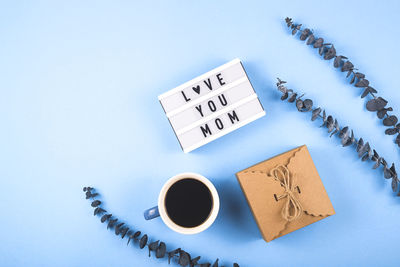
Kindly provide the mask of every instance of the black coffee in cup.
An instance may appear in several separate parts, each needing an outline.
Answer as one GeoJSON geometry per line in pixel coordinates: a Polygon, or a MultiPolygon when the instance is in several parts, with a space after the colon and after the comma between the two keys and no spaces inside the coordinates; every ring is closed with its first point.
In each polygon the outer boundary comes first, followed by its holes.
{"type": "Polygon", "coordinates": [[[167,191],[165,199],[165,207],[168,217],[176,224],[183,227],[191,228],[199,226],[208,219],[213,207],[213,202],[211,192],[207,186],[199,180],[191,178],[184,178],[174,183],[167,191]]]}

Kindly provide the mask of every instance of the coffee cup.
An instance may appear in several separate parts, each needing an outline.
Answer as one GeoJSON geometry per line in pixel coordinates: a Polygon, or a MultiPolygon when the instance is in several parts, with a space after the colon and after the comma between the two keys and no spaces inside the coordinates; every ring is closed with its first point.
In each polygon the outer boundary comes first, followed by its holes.
{"type": "Polygon", "coordinates": [[[220,203],[218,193],[215,187],[208,179],[201,175],[194,173],[181,173],[170,178],[162,187],[158,197],[158,205],[145,211],[144,216],[146,220],[153,219],[160,216],[164,223],[171,229],[179,233],[186,234],[194,234],[202,232],[212,225],[218,215],[220,203]]]}

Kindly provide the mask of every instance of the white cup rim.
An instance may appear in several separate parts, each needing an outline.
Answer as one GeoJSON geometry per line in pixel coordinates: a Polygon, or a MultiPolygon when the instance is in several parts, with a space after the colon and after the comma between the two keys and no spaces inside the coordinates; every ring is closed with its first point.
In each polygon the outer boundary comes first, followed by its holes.
{"type": "Polygon", "coordinates": [[[199,233],[205,230],[212,225],[216,218],[218,214],[220,205],[218,193],[216,189],[212,183],[208,179],[201,175],[196,173],[189,172],[185,172],[176,175],[167,180],[163,186],[159,194],[158,201],[158,208],[160,216],[165,224],[170,228],[175,231],[179,233],[186,234],[194,234],[199,233]],[[167,214],[165,206],[165,197],[168,190],[173,184],[180,180],[185,178],[190,178],[195,179],[200,181],[207,186],[211,193],[213,201],[213,207],[210,214],[205,222],[198,226],[189,228],[178,225],[171,220],[167,214]]]}

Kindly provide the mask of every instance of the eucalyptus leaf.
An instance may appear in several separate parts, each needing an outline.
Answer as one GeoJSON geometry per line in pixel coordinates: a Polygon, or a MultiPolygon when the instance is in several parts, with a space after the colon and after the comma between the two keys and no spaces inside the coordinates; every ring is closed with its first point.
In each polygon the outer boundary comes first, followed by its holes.
{"type": "Polygon", "coordinates": [[[380,159],[379,155],[375,149],[373,151],[373,155],[372,160],[377,161],[380,159]]]}
{"type": "Polygon", "coordinates": [[[89,190],[87,190],[86,193],[86,199],[94,198],[94,197],[98,196],[98,193],[93,193],[89,190]]]}
{"type": "Polygon", "coordinates": [[[364,144],[366,145],[361,146],[361,147],[358,152],[358,156],[361,157],[367,152],[371,149],[370,148],[368,141],[367,143],[364,144]]]}
{"type": "Polygon", "coordinates": [[[377,116],[379,119],[383,119],[384,117],[387,113],[387,109],[383,108],[377,111],[377,116]]]}
{"type": "Polygon", "coordinates": [[[213,267],[218,267],[218,265],[219,259],[216,259],[216,260],[212,266],[213,267]]]}
{"type": "Polygon", "coordinates": [[[134,239],[132,234],[130,231],[128,234],[128,239],[127,244],[128,246],[131,241],[132,240],[134,239]]]}
{"type": "Polygon", "coordinates": [[[148,254],[150,258],[151,255],[151,251],[156,251],[158,247],[159,243],[159,240],[152,242],[149,244],[148,245],[148,254]]]}
{"type": "Polygon", "coordinates": [[[345,63],[344,61],[343,67],[342,65],[341,71],[344,72],[353,70],[354,66],[350,61],[346,61],[345,63]]]}
{"type": "Polygon", "coordinates": [[[311,120],[313,121],[317,119],[321,112],[321,108],[317,107],[319,108],[314,109],[312,112],[312,116],[311,120]]]}
{"type": "Polygon", "coordinates": [[[393,176],[392,175],[390,171],[390,169],[385,166],[384,169],[384,178],[389,179],[393,176]]]}
{"type": "Polygon", "coordinates": [[[106,212],[107,211],[101,208],[102,207],[97,207],[96,209],[95,207],[94,214],[94,215],[101,214],[106,212]]]}
{"type": "Polygon", "coordinates": [[[351,80],[350,79],[350,84],[353,84],[355,82],[356,78],[356,77],[354,74],[351,80]]]}
{"type": "Polygon", "coordinates": [[[340,66],[342,62],[342,56],[336,56],[335,60],[334,61],[334,67],[336,68],[340,67],[340,66]]]}
{"type": "Polygon", "coordinates": [[[128,227],[124,227],[124,228],[120,230],[121,239],[123,239],[126,235],[129,230],[129,228],[128,227]]]}
{"type": "Polygon", "coordinates": [[[350,136],[345,135],[347,136],[343,136],[341,139],[341,143],[343,147],[344,146],[348,143],[350,138],[348,137],[350,136]]]}
{"type": "Polygon", "coordinates": [[[362,148],[364,146],[364,142],[362,138],[360,138],[357,144],[357,146],[356,151],[359,152],[362,148]]]}
{"type": "Polygon", "coordinates": [[[369,159],[369,155],[367,154],[366,154],[362,157],[362,161],[365,161],[369,159]]]}
{"type": "Polygon", "coordinates": [[[292,23],[292,18],[287,17],[285,18],[285,22],[286,22],[288,27],[290,27],[290,26],[292,23]]]}
{"type": "Polygon", "coordinates": [[[319,127],[324,127],[322,126],[326,125],[327,119],[325,110],[323,110],[323,124],[319,127]]]}
{"type": "Polygon", "coordinates": [[[141,238],[139,242],[139,248],[142,249],[146,246],[148,239],[148,238],[147,234],[144,234],[141,238]]]}
{"type": "Polygon", "coordinates": [[[133,236],[134,239],[136,239],[141,235],[141,231],[136,231],[133,236]]]}
{"type": "Polygon", "coordinates": [[[91,204],[92,207],[96,207],[100,205],[101,203],[102,202],[98,200],[94,200],[91,204]]]}
{"type": "Polygon", "coordinates": [[[366,79],[360,79],[355,85],[355,87],[368,87],[369,85],[369,81],[366,79]]]}
{"type": "Polygon", "coordinates": [[[326,127],[328,128],[328,133],[329,133],[333,130],[335,125],[334,126],[334,121],[332,116],[330,114],[327,119],[326,127]]]}
{"type": "Polygon", "coordinates": [[[303,41],[307,39],[307,38],[311,32],[311,30],[307,28],[303,30],[299,38],[303,41]]]}
{"type": "Polygon", "coordinates": [[[189,265],[190,261],[190,255],[186,252],[182,250],[179,253],[179,259],[178,261],[179,265],[184,266],[182,267],[189,265]]]}
{"type": "Polygon", "coordinates": [[[115,226],[115,234],[118,235],[120,234],[120,229],[122,225],[123,227],[124,223],[119,223],[119,224],[115,226]]]}
{"type": "Polygon", "coordinates": [[[303,101],[301,99],[297,99],[296,102],[296,106],[299,112],[300,111],[301,111],[304,105],[303,106],[303,101]]]}
{"type": "Polygon", "coordinates": [[[353,130],[351,130],[351,142],[354,143],[355,143],[356,140],[355,139],[353,130]]]}
{"type": "Polygon", "coordinates": [[[318,48],[322,47],[324,40],[323,38],[320,38],[316,39],[313,46],[314,48],[318,48]]]}
{"type": "Polygon", "coordinates": [[[156,258],[163,258],[165,256],[166,252],[166,246],[164,242],[160,242],[160,243],[156,251],[156,258]]]}
{"type": "Polygon", "coordinates": [[[386,161],[382,156],[381,158],[381,162],[386,168],[388,166],[386,161]]]}
{"type": "Polygon", "coordinates": [[[159,240],[155,241],[154,241],[148,244],[148,247],[150,251],[155,251],[157,249],[159,244],[159,240]]]}
{"type": "Polygon", "coordinates": [[[391,171],[393,176],[397,176],[397,174],[394,163],[393,162],[390,168],[390,172],[391,171]]]}
{"type": "Polygon", "coordinates": [[[361,96],[361,98],[363,98],[369,94],[370,92],[368,88],[368,86],[363,92],[361,96]]]}
{"type": "MultiPolygon", "coordinates": [[[[341,138],[342,138],[342,141],[341,142],[343,147],[349,146],[350,145],[354,143],[355,141],[353,130],[351,130],[351,136],[349,136],[349,133],[346,129],[346,133],[343,134],[341,138]]],[[[344,128],[348,128],[347,126],[344,128]]]]}
{"type": "Polygon", "coordinates": [[[168,264],[170,264],[170,262],[171,258],[172,258],[181,251],[181,248],[178,248],[172,251],[168,252],[168,264]]]}
{"type": "Polygon", "coordinates": [[[277,85],[279,85],[287,83],[287,82],[282,80],[279,78],[277,78],[278,82],[277,85]]]}
{"type": "Polygon", "coordinates": [[[379,98],[369,100],[366,105],[367,110],[373,112],[373,111],[377,111],[382,109],[387,105],[387,101],[384,99],[380,97],[377,97],[379,98]]]}
{"type": "Polygon", "coordinates": [[[287,93],[289,92],[285,92],[281,97],[281,99],[282,101],[287,99],[289,94],[287,93]]]}
{"type": "Polygon", "coordinates": [[[368,149],[367,147],[368,157],[371,158],[372,158],[373,154],[371,147],[370,147],[369,143],[367,143],[368,149]]]}
{"type": "Polygon", "coordinates": [[[400,134],[398,134],[395,140],[395,143],[399,145],[400,147],[400,134]]]}
{"type": "Polygon", "coordinates": [[[191,258],[190,266],[193,266],[198,265],[198,261],[199,261],[201,257],[199,256],[196,257],[192,259],[191,258]]]}
{"type": "Polygon", "coordinates": [[[335,130],[331,133],[330,137],[331,137],[336,134],[339,130],[340,129],[339,126],[337,119],[336,118],[334,124],[334,128],[335,130]]]}
{"type": "Polygon", "coordinates": [[[365,74],[358,72],[357,71],[354,75],[359,79],[361,79],[365,78],[365,74]]]}
{"type": "Polygon", "coordinates": [[[379,167],[380,165],[380,161],[378,160],[376,161],[375,162],[375,163],[373,167],[373,169],[375,169],[379,167]]]}
{"type": "Polygon", "coordinates": [[[383,120],[383,124],[386,126],[392,126],[396,125],[396,124],[398,121],[397,117],[393,115],[387,117],[383,120]]]}
{"type": "Polygon", "coordinates": [[[319,54],[322,55],[325,53],[326,49],[326,47],[322,46],[320,47],[319,48],[319,54]]]}
{"type": "Polygon", "coordinates": [[[342,143],[343,147],[350,146],[352,143],[351,139],[349,138],[345,139],[342,139],[342,143]]]}
{"type": "Polygon", "coordinates": [[[313,44],[315,40],[315,37],[312,33],[308,38],[307,42],[305,43],[308,45],[309,45],[313,44]]]}
{"type": "Polygon", "coordinates": [[[112,217],[112,214],[106,214],[102,216],[101,219],[101,223],[103,223],[112,217]]]}
{"type": "Polygon", "coordinates": [[[335,57],[336,55],[336,50],[333,45],[326,51],[326,52],[324,56],[324,57],[325,60],[329,60],[335,57]]]}
{"type": "Polygon", "coordinates": [[[348,131],[349,127],[347,126],[344,127],[340,130],[339,137],[340,138],[348,137],[348,131]]]}
{"type": "Polygon", "coordinates": [[[116,223],[118,220],[119,219],[112,219],[110,220],[109,221],[107,227],[107,229],[112,228],[113,228],[116,223]]]}
{"type": "Polygon", "coordinates": [[[369,86],[367,87],[371,93],[377,93],[377,92],[373,87],[369,86]]]}
{"type": "Polygon", "coordinates": [[[313,105],[313,101],[310,99],[305,99],[303,102],[303,106],[305,110],[303,111],[309,111],[311,110],[313,105]]]}
{"type": "Polygon", "coordinates": [[[288,102],[292,103],[296,100],[297,94],[295,93],[293,93],[288,100],[288,102]]]}

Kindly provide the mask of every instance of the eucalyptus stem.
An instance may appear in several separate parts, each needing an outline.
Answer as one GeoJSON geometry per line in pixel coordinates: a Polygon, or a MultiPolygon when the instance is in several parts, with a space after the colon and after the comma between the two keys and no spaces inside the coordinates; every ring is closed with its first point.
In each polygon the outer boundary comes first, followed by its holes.
{"type": "MultiPolygon", "coordinates": [[[[318,119],[322,119],[323,124],[319,127],[326,127],[330,136],[337,135],[341,140],[342,147],[353,146],[358,154],[358,157],[363,161],[371,161],[375,163],[372,168],[376,170],[379,166],[383,166],[383,174],[385,179],[392,179],[391,184],[393,192],[397,192],[398,190],[399,179],[393,162],[390,167],[385,159],[378,154],[376,150],[371,148],[369,142],[364,142],[363,138],[356,139],[353,131],[348,126],[340,127],[338,120],[325,113],[327,112],[319,107],[313,109],[313,101],[310,99],[302,99],[304,94],[298,97],[298,94],[291,89],[288,89],[284,84],[287,82],[278,78],[277,88],[282,94],[281,99],[282,101],[286,100],[290,103],[295,103],[296,107],[299,112],[312,112],[311,120],[314,121],[318,119]]],[[[396,195],[400,197],[400,192],[396,195]]]]}
{"type": "Polygon", "coordinates": [[[347,72],[346,78],[350,78],[349,83],[358,88],[363,88],[364,90],[361,95],[361,99],[369,95],[371,99],[366,102],[366,110],[377,113],[377,117],[382,120],[384,126],[390,127],[385,130],[386,135],[397,135],[395,142],[400,148],[400,123],[398,123],[398,118],[394,115],[387,114],[394,109],[391,107],[387,107],[388,101],[381,97],[375,95],[378,93],[376,89],[371,86],[369,80],[366,79],[364,74],[360,72],[355,72],[356,69],[351,61],[346,56],[338,55],[333,44],[329,43],[324,43],[324,39],[320,37],[316,37],[313,31],[307,28],[302,29],[302,24],[295,24],[292,19],[287,17],[285,20],[287,27],[291,29],[292,36],[299,33],[299,39],[306,42],[307,45],[311,45],[315,48],[318,48],[319,55],[323,57],[324,60],[330,60],[334,59],[333,64],[334,68],[339,68],[343,72],[347,72]]]}
{"type": "MultiPolygon", "coordinates": [[[[91,187],[84,187],[83,190],[86,195],[86,199],[92,199],[91,205],[94,209],[94,215],[102,216],[100,218],[101,223],[107,223],[107,229],[113,230],[116,235],[121,237],[121,239],[128,238],[127,245],[131,243],[138,243],[138,247],[141,249],[148,248],[148,254],[150,258],[153,251],[157,259],[168,257],[168,264],[175,258],[176,263],[183,267],[188,266],[193,267],[197,266],[202,267],[219,267],[219,259],[216,259],[212,265],[210,262],[199,263],[200,256],[192,258],[188,252],[180,248],[167,252],[167,248],[165,243],[157,239],[155,241],[149,242],[151,240],[147,234],[142,235],[142,231],[135,231],[110,213],[101,207],[102,203],[100,200],[96,199],[100,195],[91,187]]],[[[233,267],[239,267],[238,263],[233,263],[233,267]]]]}

